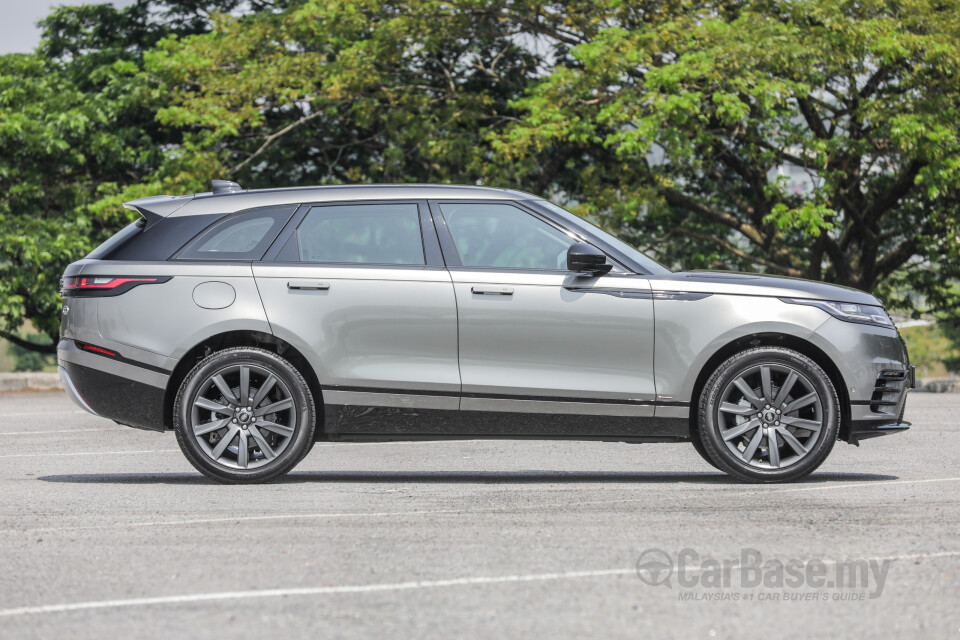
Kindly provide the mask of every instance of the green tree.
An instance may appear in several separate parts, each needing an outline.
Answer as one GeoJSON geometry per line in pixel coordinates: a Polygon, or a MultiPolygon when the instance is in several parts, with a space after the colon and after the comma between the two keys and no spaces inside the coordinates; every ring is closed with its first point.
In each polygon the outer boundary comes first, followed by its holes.
{"type": "Polygon", "coordinates": [[[609,212],[609,224],[625,234],[655,239],[663,258],[703,266],[757,267],[776,274],[827,280],[879,293],[900,306],[911,303],[902,294],[906,289],[948,308],[943,282],[960,271],[957,210],[960,170],[960,4],[943,0],[892,0],[610,1],[571,14],[568,4],[548,5],[527,19],[531,29],[567,46],[545,80],[515,104],[524,114],[495,144],[511,166],[515,183],[548,182],[584,212],[609,212]],[[790,184],[783,173],[792,169],[806,178],[808,190],[790,184]]]}
{"type": "MultiPolygon", "coordinates": [[[[8,347],[8,351],[14,358],[14,372],[27,372],[40,371],[46,366],[52,363],[52,355],[38,351],[40,350],[26,348],[18,344],[11,343],[8,347]]],[[[49,341],[46,336],[35,334],[28,334],[21,337],[23,341],[31,344],[42,345],[49,345],[49,341]]]]}
{"type": "Polygon", "coordinates": [[[10,336],[27,319],[53,338],[58,320],[57,278],[66,263],[78,258],[128,219],[120,203],[140,195],[201,191],[209,178],[231,178],[249,187],[356,182],[460,182],[516,187],[565,202],[672,265],[748,268],[837,282],[877,292],[896,305],[922,304],[960,318],[959,290],[943,283],[960,277],[957,212],[960,171],[960,4],[946,0],[579,0],[564,3],[527,0],[312,1],[266,2],[142,0],[125,10],[102,6],[57,9],[44,23],[44,42],[34,55],[0,56],[0,335],[10,336]],[[791,184],[791,171],[807,188],[791,184]]]}
{"type": "Polygon", "coordinates": [[[524,92],[537,71],[539,59],[515,41],[522,27],[508,19],[506,0],[469,0],[452,4],[436,0],[410,2],[350,1],[300,2],[281,12],[262,12],[242,18],[218,15],[211,33],[186,38],[169,37],[147,56],[147,68],[171,90],[174,104],[159,110],[160,122],[189,132],[183,149],[189,156],[221,167],[221,172],[247,187],[352,182],[476,182],[484,176],[490,153],[485,134],[499,129],[516,115],[508,103],[524,92]]]}
{"type": "Polygon", "coordinates": [[[23,348],[53,353],[59,324],[59,277],[67,263],[77,260],[126,223],[128,215],[118,204],[127,197],[163,188],[196,190],[200,179],[188,170],[162,174],[161,167],[175,170],[176,163],[168,162],[167,150],[181,144],[182,132],[157,124],[156,114],[168,97],[142,69],[143,53],[170,33],[192,34],[209,28],[208,11],[236,10],[238,0],[153,2],[142,0],[120,11],[107,4],[57,8],[41,23],[44,39],[35,54],[0,55],[0,335],[23,348]],[[26,319],[51,340],[40,343],[26,341],[15,333],[26,319]]]}

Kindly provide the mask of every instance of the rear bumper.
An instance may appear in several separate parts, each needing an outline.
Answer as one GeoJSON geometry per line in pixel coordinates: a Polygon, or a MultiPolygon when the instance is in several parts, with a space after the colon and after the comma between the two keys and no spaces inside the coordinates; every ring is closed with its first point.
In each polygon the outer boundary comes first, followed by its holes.
{"type": "Polygon", "coordinates": [[[68,371],[62,366],[58,366],[58,372],[63,386],[69,398],[77,405],[81,408],[94,415],[99,415],[87,402],[79,392],[68,371]]]}
{"type": "Polygon", "coordinates": [[[165,393],[165,381],[170,377],[141,369],[132,365],[96,355],[79,351],[73,341],[63,339],[58,346],[58,369],[68,396],[79,406],[90,413],[113,420],[124,425],[146,430],[163,431],[165,427],[163,422],[165,393]]]}

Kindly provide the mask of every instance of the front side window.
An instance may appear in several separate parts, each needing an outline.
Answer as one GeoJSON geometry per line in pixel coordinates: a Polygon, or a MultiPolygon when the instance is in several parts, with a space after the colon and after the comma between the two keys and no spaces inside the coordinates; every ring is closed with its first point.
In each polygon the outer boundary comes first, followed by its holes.
{"type": "Polygon", "coordinates": [[[359,264],[408,265],[424,265],[425,261],[418,207],[415,203],[369,204],[316,206],[311,209],[297,229],[297,239],[300,261],[307,262],[359,264]]]}
{"type": "Polygon", "coordinates": [[[474,267],[550,270],[566,270],[566,253],[570,246],[577,242],[575,238],[512,205],[492,203],[443,203],[439,205],[463,266],[474,267]]]}
{"type": "Polygon", "coordinates": [[[269,207],[232,215],[205,232],[185,250],[180,254],[179,259],[194,260],[260,260],[268,247],[276,237],[295,209],[295,205],[279,207],[269,207]]]}

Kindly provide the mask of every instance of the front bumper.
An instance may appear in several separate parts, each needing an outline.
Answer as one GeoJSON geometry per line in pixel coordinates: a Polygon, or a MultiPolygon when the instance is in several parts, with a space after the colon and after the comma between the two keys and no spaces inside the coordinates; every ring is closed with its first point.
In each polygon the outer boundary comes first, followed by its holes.
{"type": "Polygon", "coordinates": [[[903,420],[908,390],[916,387],[915,368],[912,364],[905,369],[893,369],[881,371],[876,380],[870,401],[866,403],[859,403],[851,408],[851,420],[847,440],[851,444],[858,444],[862,440],[905,431],[909,429],[912,424],[903,420]]]}

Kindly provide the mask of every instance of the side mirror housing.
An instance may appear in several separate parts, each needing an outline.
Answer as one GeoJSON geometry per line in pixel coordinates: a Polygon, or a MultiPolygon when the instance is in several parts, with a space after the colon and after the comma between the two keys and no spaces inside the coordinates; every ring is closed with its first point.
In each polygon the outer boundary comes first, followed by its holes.
{"type": "Polygon", "coordinates": [[[606,274],[612,269],[612,265],[607,263],[605,254],[595,247],[587,243],[579,242],[570,246],[567,252],[567,267],[570,271],[597,276],[606,274]]]}

